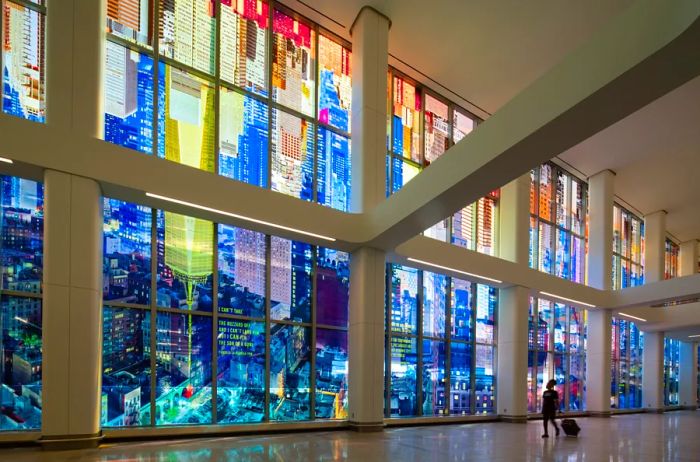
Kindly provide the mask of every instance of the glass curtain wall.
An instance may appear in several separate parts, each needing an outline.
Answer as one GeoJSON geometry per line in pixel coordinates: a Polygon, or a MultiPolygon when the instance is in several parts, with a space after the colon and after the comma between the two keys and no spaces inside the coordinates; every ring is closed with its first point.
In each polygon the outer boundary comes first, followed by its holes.
{"type": "Polygon", "coordinates": [[[224,424],[347,418],[347,393],[349,254],[195,218],[110,199],[104,199],[104,280],[102,426],[107,427],[224,424]]]}
{"type": "Polygon", "coordinates": [[[528,412],[537,414],[541,409],[541,397],[550,378],[557,381],[556,389],[560,394],[560,411],[578,411],[585,410],[585,398],[587,319],[587,310],[545,300],[531,298],[529,317],[528,392],[528,412]]]}
{"type": "Polygon", "coordinates": [[[642,380],[643,334],[635,323],[619,318],[613,318],[611,344],[612,350],[611,361],[611,409],[633,409],[642,407],[642,380]]]}
{"type": "Polygon", "coordinates": [[[276,2],[258,0],[222,1],[200,0],[136,0],[107,2],[105,90],[105,140],[145,153],[244,182],[345,211],[349,210],[350,190],[351,51],[348,44],[276,2]]]}
{"type": "Polygon", "coordinates": [[[675,339],[665,338],[664,343],[664,404],[667,406],[675,406],[679,405],[679,379],[680,357],[680,341],[675,339]]]}
{"type": "Polygon", "coordinates": [[[45,36],[46,8],[43,0],[0,0],[2,11],[2,34],[0,64],[2,71],[2,86],[0,86],[0,94],[2,101],[2,111],[7,114],[42,123],[45,121],[46,97],[45,72],[45,36]]]}
{"type": "Polygon", "coordinates": [[[2,283],[0,287],[0,404],[2,408],[0,415],[0,432],[31,430],[40,430],[42,419],[42,303],[44,200],[44,191],[42,183],[11,176],[0,176],[0,260],[2,264],[2,283]]]}
{"type": "Polygon", "coordinates": [[[680,246],[671,240],[667,238],[665,241],[665,265],[664,278],[669,279],[674,278],[678,276],[678,268],[679,260],[680,246]]]}
{"type": "Polygon", "coordinates": [[[495,412],[495,378],[497,289],[401,265],[389,264],[387,270],[385,405],[385,417],[403,417],[484,414],[495,412]]]}
{"type": "Polygon", "coordinates": [[[587,203],[588,197],[587,184],[576,178],[555,164],[547,163],[531,171],[530,201],[529,262],[530,267],[549,274],[578,283],[586,283],[586,275],[585,266],[588,240],[587,203]]]}
{"type": "Polygon", "coordinates": [[[643,260],[644,252],[644,224],[643,220],[617,204],[614,204],[613,227],[613,267],[612,274],[614,290],[642,285],[644,280],[644,264],[643,260]]]}
{"type": "MultiPolygon", "coordinates": [[[[479,121],[477,117],[444,98],[417,84],[394,69],[390,69],[387,99],[390,122],[387,128],[387,196],[396,192],[421,171],[435,161],[450,147],[472,132],[479,121]]],[[[469,205],[451,217],[441,221],[424,232],[426,236],[491,255],[495,254],[495,238],[499,189],[469,205]]]]}

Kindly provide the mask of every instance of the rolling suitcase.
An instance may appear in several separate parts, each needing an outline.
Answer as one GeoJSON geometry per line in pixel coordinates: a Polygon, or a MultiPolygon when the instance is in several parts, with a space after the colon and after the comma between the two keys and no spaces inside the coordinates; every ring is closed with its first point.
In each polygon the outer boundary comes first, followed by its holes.
{"type": "Polygon", "coordinates": [[[574,419],[562,419],[561,424],[563,430],[567,436],[577,437],[578,433],[580,432],[580,428],[574,419]]]}

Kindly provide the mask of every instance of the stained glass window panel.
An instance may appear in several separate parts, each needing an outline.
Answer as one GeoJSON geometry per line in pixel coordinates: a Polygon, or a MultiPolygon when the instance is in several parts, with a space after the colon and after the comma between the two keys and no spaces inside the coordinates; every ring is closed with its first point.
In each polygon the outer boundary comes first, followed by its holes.
{"type": "Polygon", "coordinates": [[[349,253],[319,247],[317,251],[316,278],[316,324],[343,327],[348,327],[349,305],[349,253]]]}
{"type": "Polygon", "coordinates": [[[164,250],[158,254],[157,270],[158,274],[158,283],[157,304],[161,306],[188,310],[211,311],[212,307],[213,243],[214,226],[212,222],[169,212],[158,211],[157,231],[158,235],[158,246],[164,250]]]}
{"type": "Polygon", "coordinates": [[[216,33],[215,0],[159,0],[159,50],[160,54],[181,63],[212,75],[215,73],[215,41],[216,33]]]}
{"type": "Polygon", "coordinates": [[[3,7],[2,68],[2,105],[4,113],[38,122],[44,122],[46,101],[45,90],[45,19],[43,15],[26,7],[5,0],[3,7]]]}
{"type": "Polygon", "coordinates": [[[393,76],[393,100],[392,118],[393,152],[398,155],[417,163],[420,164],[422,160],[420,153],[420,126],[421,100],[421,92],[413,84],[398,76],[393,76]]]}
{"type": "Polygon", "coordinates": [[[152,15],[153,13],[152,2],[147,0],[107,0],[106,27],[106,32],[143,46],[150,47],[152,40],[152,15]]]}
{"type": "Polygon", "coordinates": [[[417,334],[418,310],[418,270],[408,267],[403,267],[399,265],[391,265],[391,328],[392,332],[417,334]]]}
{"type": "Polygon", "coordinates": [[[560,303],[554,303],[554,351],[559,352],[565,352],[566,350],[567,338],[566,340],[567,332],[567,306],[560,303]]]}
{"type": "Polygon", "coordinates": [[[118,145],[148,154],[153,154],[153,112],[154,108],[153,71],[153,60],[150,56],[134,51],[110,41],[105,42],[104,97],[104,140],[118,145]]]}
{"type": "Polygon", "coordinates": [[[217,370],[217,422],[222,423],[259,422],[264,419],[265,395],[265,323],[234,319],[219,318],[217,339],[218,347],[217,370]]]}
{"type": "Polygon", "coordinates": [[[275,10],[273,20],[272,69],[272,81],[273,99],[280,104],[309,116],[314,116],[315,96],[315,42],[316,38],[314,30],[308,25],[278,10],[275,10]]]}
{"type": "Polygon", "coordinates": [[[220,87],[219,128],[219,174],[223,176],[254,185],[266,188],[268,184],[268,151],[269,113],[267,104],[249,96],[245,96],[234,91],[220,87]]]}
{"type": "Polygon", "coordinates": [[[494,367],[495,363],[495,350],[493,346],[479,345],[477,343],[475,353],[476,358],[475,380],[475,403],[476,401],[475,413],[480,414],[490,413],[494,412],[495,396],[495,371],[494,367]]]}
{"type": "Polygon", "coordinates": [[[151,255],[152,215],[151,209],[144,206],[112,199],[104,198],[103,249],[103,300],[119,301],[123,303],[148,304],[150,300],[151,280],[151,255]]]}
{"type": "Polygon", "coordinates": [[[452,278],[452,285],[451,302],[452,306],[451,331],[452,339],[467,341],[471,340],[472,319],[471,294],[471,288],[472,284],[468,281],[461,280],[456,278],[452,278]]]}
{"type": "Polygon", "coordinates": [[[266,276],[266,240],[264,234],[240,228],[223,225],[218,225],[218,307],[219,313],[261,318],[265,316],[266,276]]]}
{"type": "Polygon", "coordinates": [[[460,141],[472,131],[476,126],[476,121],[470,116],[457,109],[453,110],[453,124],[452,128],[453,130],[452,134],[453,142],[456,143],[460,141]]]}
{"type": "Polygon", "coordinates": [[[446,151],[449,145],[449,109],[447,104],[428,94],[425,95],[424,127],[425,163],[426,166],[433,162],[446,151]]]}
{"type": "Polygon", "coordinates": [[[311,328],[295,325],[272,324],[270,338],[270,421],[289,421],[308,420],[310,416],[310,383],[311,375],[310,352],[311,328]]]}
{"type": "Polygon", "coordinates": [[[301,322],[311,322],[311,303],[313,283],[312,279],[313,261],[312,245],[296,241],[291,241],[273,236],[271,240],[271,303],[270,314],[272,320],[291,320],[301,322]]]}
{"type": "Polygon", "coordinates": [[[570,355],[569,382],[569,410],[575,411],[584,410],[584,397],[583,397],[585,378],[585,356],[579,355],[570,355]]]}
{"type": "Polygon", "coordinates": [[[161,63],[159,67],[158,123],[158,157],[213,173],[215,165],[215,88],[211,83],[169,65],[161,63]]]}
{"type": "MultiPolygon", "coordinates": [[[[211,369],[212,365],[212,318],[184,313],[180,314],[160,312],[157,315],[156,338],[156,425],[187,425],[211,423],[212,417],[211,369]]],[[[150,333],[150,317],[143,319],[147,326],[150,333]]]]}
{"type": "Polygon", "coordinates": [[[0,326],[2,326],[2,335],[0,339],[0,352],[2,353],[3,373],[0,377],[0,385],[2,397],[2,418],[0,418],[0,431],[37,430],[41,429],[42,382],[42,299],[2,296],[0,307],[0,326]]]}
{"type": "Polygon", "coordinates": [[[351,51],[340,44],[322,35],[319,35],[319,108],[318,117],[320,123],[327,124],[346,132],[350,133],[352,91],[351,70],[351,51]]]}
{"type": "Polygon", "coordinates": [[[424,416],[437,415],[442,415],[446,410],[445,370],[446,344],[443,342],[428,340],[424,340],[422,346],[423,350],[422,393],[422,413],[424,416]]]}
{"type": "Polygon", "coordinates": [[[553,239],[552,233],[553,229],[551,225],[541,222],[539,224],[539,231],[538,235],[539,239],[539,270],[546,273],[551,274],[553,273],[554,258],[553,239]]]}
{"type": "Polygon", "coordinates": [[[0,250],[0,256],[2,260],[2,288],[13,291],[41,293],[43,267],[44,191],[43,184],[33,181],[11,176],[0,176],[0,228],[2,232],[0,250]]]}
{"type": "Polygon", "coordinates": [[[348,415],[348,336],[347,332],[327,329],[317,329],[316,334],[316,399],[315,410],[317,418],[326,419],[346,419],[348,415]]]}
{"type": "Polygon", "coordinates": [[[417,362],[417,347],[415,338],[391,337],[390,390],[390,416],[395,417],[416,416],[418,403],[417,396],[417,375],[418,371],[417,362]]]}
{"type": "Polygon", "coordinates": [[[556,202],[556,224],[566,229],[570,227],[569,222],[571,199],[570,177],[561,171],[557,171],[556,176],[556,192],[555,196],[556,202]]]}
{"type": "Polygon", "coordinates": [[[392,160],[392,188],[394,193],[398,191],[417,175],[420,173],[420,169],[414,165],[394,157],[392,160]]]}
{"type": "Polygon", "coordinates": [[[476,292],[476,341],[482,343],[494,343],[495,312],[498,305],[498,289],[493,288],[482,284],[478,284],[476,292]]]}
{"type": "Polygon", "coordinates": [[[472,391],[471,384],[472,347],[469,343],[454,342],[451,344],[450,355],[450,413],[453,415],[466,415],[471,413],[471,406],[470,404],[472,391]]]}
{"type": "Polygon", "coordinates": [[[445,333],[446,299],[447,283],[447,277],[443,275],[426,271],[423,274],[423,335],[430,337],[444,337],[445,333]]]}
{"type": "Polygon", "coordinates": [[[565,230],[557,228],[556,231],[556,237],[555,268],[555,276],[567,279],[571,279],[571,259],[572,257],[570,243],[570,234],[565,230]]]}
{"type": "Polygon", "coordinates": [[[552,210],[554,198],[554,190],[552,182],[552,167],[548,164],[544,164],[540,167],[539,184],[539,198],[538,209],[540,218],[550,221],[554,219],[552,210]]]}
{"type": "Polygon", "coordinates": [[[571,256],[571,273],[570,271],[571,280],[578,283],[584,283],[585,277],[585,270],[584,266],[585,262],[585,242],[583,239],[576,237],[572,237],[571,256]]]}
{"type": "Polygon", "coordinates": [[[268,3],[260,0],[221,0],[220,63],[220,74],[222,79],[247,90],[263,95],[267,94],[266,85],[267,80],[266,59],[269,8],[268,3]]]}
{"type": "MultiPolygon", "coordinates": [[[[106,306],[103,311],[102,382],[102,398],[101,423],[103,427],[150,426],[150,392],[151,388],[150,343],[150,311],[137,309],[117,308],[106,306]]],[[[165,346],[160,344],[161,352],[165,346]]]]}
{"type": "Polygon", "coordinates": [[[348,212],[350,208],[351,190],[351,142],[349,138],[345,137],[323,127],[318,127],[317,156],[318,161],[317,172],[317,201],[322,204],[338,210],[348,212]]]}
{"type": "Polygon", "coordinates": [[[272,117],[272,190],[309,201],[313,199],[314,151],[315,124],[282,111],[273,109],[272,117]]]}
{"type": "Polygon", "coordinates": [[[488,197],[479,199],[476,204],[478,217],[476,234],[477,236],[477,244],[476,251],[489,255],[493,255],[495,251],[494,244],[496,205],[495,200],[488,197]]]}

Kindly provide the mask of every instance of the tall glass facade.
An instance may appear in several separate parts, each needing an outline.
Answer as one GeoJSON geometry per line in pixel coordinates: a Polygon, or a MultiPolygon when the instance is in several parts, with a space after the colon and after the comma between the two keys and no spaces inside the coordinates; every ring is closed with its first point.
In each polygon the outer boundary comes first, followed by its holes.
{"type": "Polygon", "coordinates": [[[619,205],[614,203],[613,228],[613,267],[612,271],[613,289],[620,289],[642,285],[644,281],[644,221],[619,205]]]}
{"type": "Polygon", "coordinates": [[[347,390],[349,257],[346,253],[195,218],[111,199],[104,199],[104,283],[102,423],[106,427],[223,424],[320,419],[343,419],[347,417],[347,390]]]}
{"type": "Polygon", "coordinates": [[[541,398],[547,382],[551,379],[557,380],[556,388],[560,395],[560,411],[580,411],[585,409],[587,320],[586,310],[541,299],[531,299],[529,316],[528,365],[528,411],[535,414],[541,410],[541,398]]]}
{"type": "Polygon", "coordinates": [[[34,181],[8,176],[0,176],[0,260],[2,264],[2,282],[0,286],[0,403],[2,410],[0,414],[0,431],[40,430],[41,426],[42,390],[42,300],[44,193],[43,185],[34,181]]]}
{"type": "Polygon", "coordinates": [[[2,102],[2,111],[7,114],[42,123],[45,121],[46,94],[45,73],[45,24],[46,8],[42,1],[30,2],[16,2],[5,0],[0,3],[2,10],[2,39],[0,44],[2,56],[2,84],[0,91],[2,102]]]}
{"type": "Polygon", "coordinates": [[[643,334],[635,323],[619,318],[613,318],[612,322],[611,351],[611,409],[630,409],[642,407],[642,364],[644,340],[643,334]]]}
{"type": "Polygon", "coordinates": [[[678,268],[679,262],[680,246],[671,240],[667,238],[665,241],[665,256],[664,275],[664,279],[669,279],[673,278],[678,277],[678,268]]]}
{"type": "Polygon", "coordinates": [[[385,405],[385,416],[392,417],[486,414],[495,412],[495,378],[497,289],[422,270],[389,263],[387,270],[385,405]]]}
{"type": "Polygon", "coordinates": [[[275,2],[259,0],[177,1],[107,1],[105,68],[105,140],[131,149],[258,186],[345,211],[349,211],[350,187],[351,52],[349,46],[326,31],[275,2]]]}
{"type": "Polygon", "coordinates": [[[679,405],[679,381],[680,359],[680,341],[675,339],[665,338],[664,343],[664,406],[675,406],[679,405]]]}
{"type": "Polygon", "coordinates": [[[546,163],[531,171],[530,202],[530,239],[529,264],[531,268],[579,283],[585,283],[586,273],[585,269],[588,237],[587,208],[588,195],[587,184],[579,180],[569,173],[552,163],[546,163]]]}

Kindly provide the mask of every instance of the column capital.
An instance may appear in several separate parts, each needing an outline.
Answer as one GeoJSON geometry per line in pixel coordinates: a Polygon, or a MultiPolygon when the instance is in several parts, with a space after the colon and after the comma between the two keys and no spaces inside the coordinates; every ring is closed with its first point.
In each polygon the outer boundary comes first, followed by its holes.
{"type": "Polygon", "coordinates": [[[390,29],[392,25],[391,19],[385,14],[378,10],[372,6],[368,5],[364,5],[358,12],[349,29],[350,34],[352,35],[354,28],[360,17],[364,12],[370,12],[377,16],[384,18],[388,24],[388,29],[390,29]]]}

